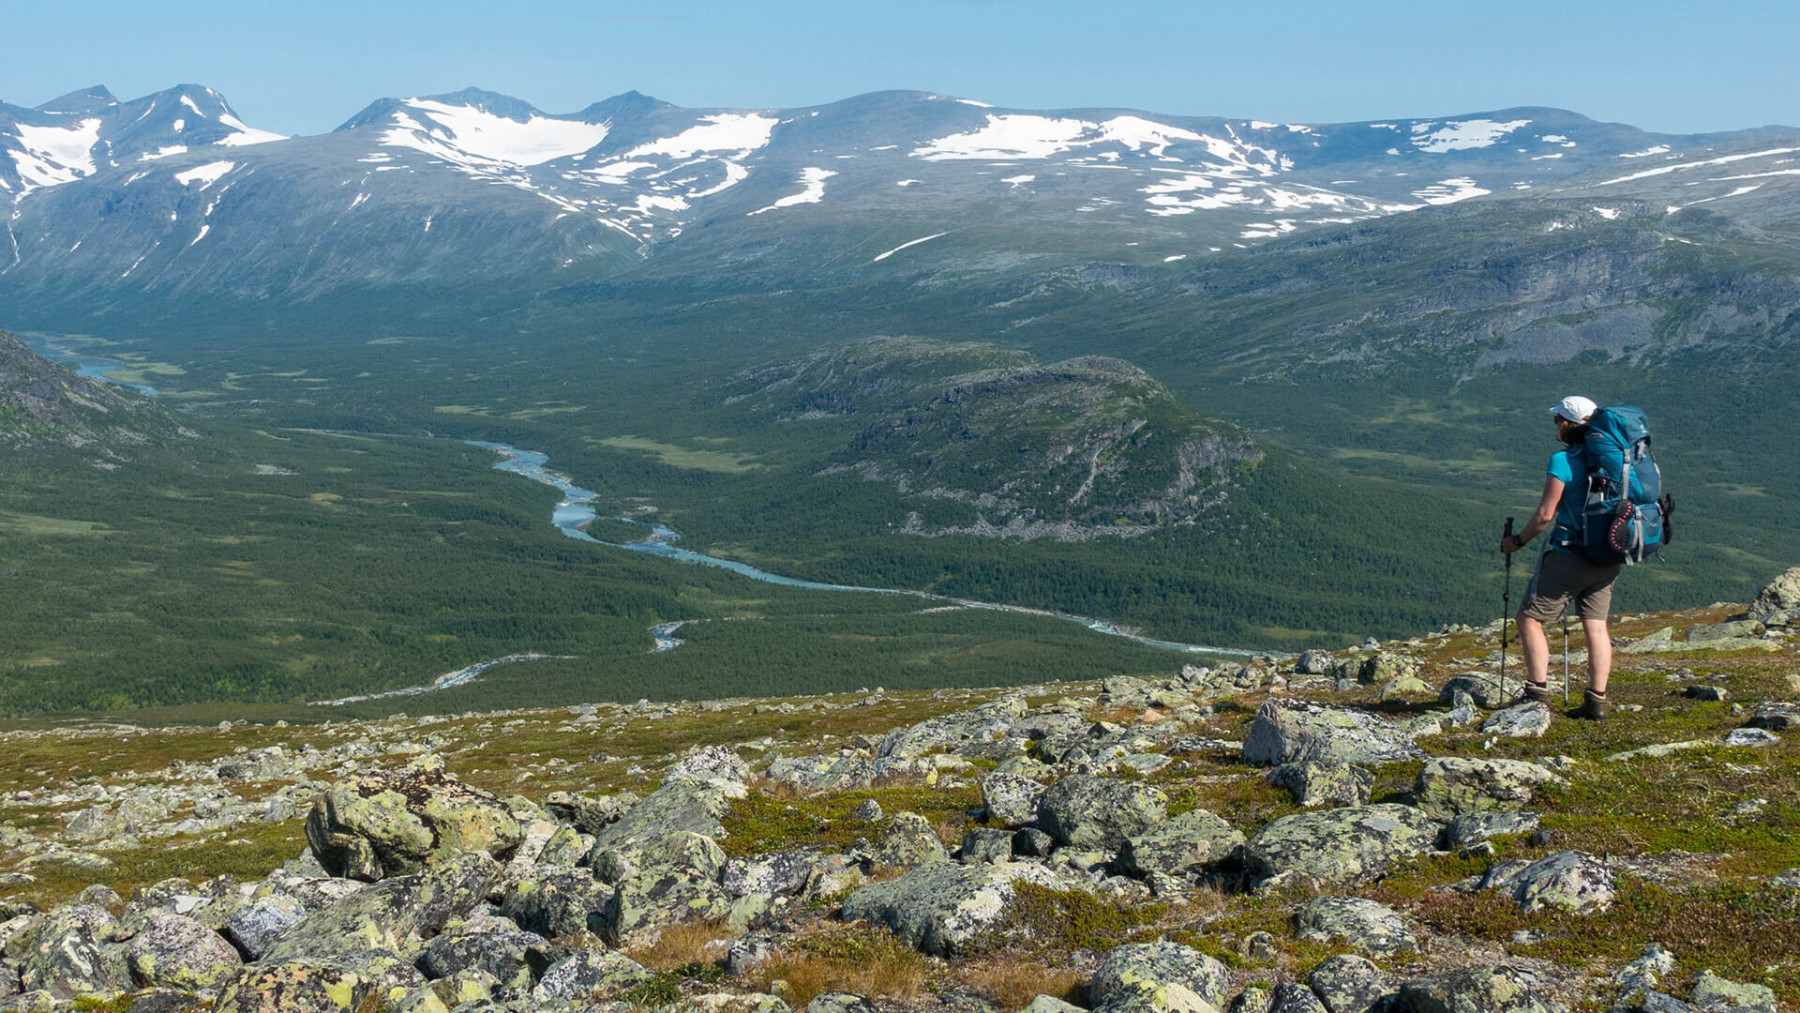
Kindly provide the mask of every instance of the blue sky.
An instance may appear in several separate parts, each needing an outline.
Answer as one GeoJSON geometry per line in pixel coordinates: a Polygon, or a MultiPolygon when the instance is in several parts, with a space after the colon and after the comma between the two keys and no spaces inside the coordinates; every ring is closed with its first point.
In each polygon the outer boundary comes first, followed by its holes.
{"type": "Polygon", "coordinates": [[[1505,4],[1304,2],[1237,3],[1041,0],[731,0],[537,2],[283,3],[4,0],[0,5],[0,99],[28,106],[97,82],[126,99],[187,81],[217,88],[252,125],[294,134],[328,131],[377,97],[439,93],[474,85],[514,95],[550,112],[566,112],[632,88],[681,105],[779,107],[816,104],[888,87],[930,90],[1026,109],[1116,105],[1166,113],[1320,122],[1471,112],[1520,105],[1551,105],[1664,132],[1694,132],[1800,122],[1800,4],[1768,2],[1525,0],[1505,4]]]}

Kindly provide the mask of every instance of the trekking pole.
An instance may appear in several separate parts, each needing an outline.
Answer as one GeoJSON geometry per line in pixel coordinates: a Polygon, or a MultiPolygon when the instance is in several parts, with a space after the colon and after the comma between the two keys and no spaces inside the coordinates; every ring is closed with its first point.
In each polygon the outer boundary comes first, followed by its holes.
{"type": "MultiPolygon", "coordinates": [[[[1506,699],[1506,678],[1507,650],[1509,645],[1510,597],[1513,553],[1505,553],[1505,581],[1503,594],[1502,641],[1502,652],[1500,676],[1499,699],[1503,707],[1506,699]]],[[[1514,518],[1508,516],[1502,538],[1510,539],[1514,533],[1514,518]]]]}
{"type": "Polygon", "coordinates": [[[1570,699],[1569,682],[1570,678],[1569,665],[1569,622],[1566,610],[1562,618],[1563,673],[1564,679],[1564,696],[1565,708],[1569,707],[1570,699]]]}

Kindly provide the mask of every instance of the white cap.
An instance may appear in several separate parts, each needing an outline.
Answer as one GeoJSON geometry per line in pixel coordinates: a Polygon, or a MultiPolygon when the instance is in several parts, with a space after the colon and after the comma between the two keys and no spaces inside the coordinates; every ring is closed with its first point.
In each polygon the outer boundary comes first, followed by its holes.
{"type": "Polygon", "coordinates": [[[1564,398],[1549,410],[1551,414],[1577,424],[1585,423],[1598,407],[1595,402],[1585,396],[1573,395],[1564,398]]]}

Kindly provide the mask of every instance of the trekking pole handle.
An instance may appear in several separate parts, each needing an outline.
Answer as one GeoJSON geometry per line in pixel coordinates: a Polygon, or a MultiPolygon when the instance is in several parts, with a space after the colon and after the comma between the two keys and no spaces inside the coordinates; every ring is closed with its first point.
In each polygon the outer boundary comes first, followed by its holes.
{"type": "Polygon", "coordinates": [[[1509,516],[1506,520],[1503,536],[1509,538],[1513,536],[1515,532],[1514,528],[1515,522],[1515,518],[1509,516]]]}

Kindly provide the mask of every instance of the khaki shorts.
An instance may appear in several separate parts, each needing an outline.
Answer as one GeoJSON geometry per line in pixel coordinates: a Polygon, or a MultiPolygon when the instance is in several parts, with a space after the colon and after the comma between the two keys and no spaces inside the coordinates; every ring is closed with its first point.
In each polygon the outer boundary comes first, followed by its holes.
{"type": "Polygon", "coordinates": [[[1572,553],[1551,550],[1543,554],[1528,586],[1519,615],[1547,624],[1561,618],[1572,602],[1580,619],[1606,620],[1609,615],[1614,583],[1621,565],[1596,563],[1572,553]]]}

